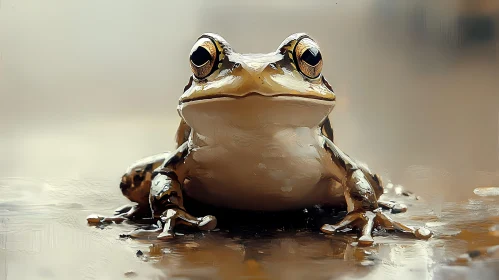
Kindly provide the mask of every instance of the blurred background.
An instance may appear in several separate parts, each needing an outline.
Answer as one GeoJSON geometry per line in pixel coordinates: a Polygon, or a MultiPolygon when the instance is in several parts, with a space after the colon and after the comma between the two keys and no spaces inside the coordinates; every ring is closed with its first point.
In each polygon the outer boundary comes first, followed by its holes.
{"type": "Polygon", "coordinates": [[[174,134],[179,118],[176,111],[177,100],[189,78],[188,54],[197,37],[204,32],[216,32],[225,37],[238,52],[272,52],[290,33],[307,32],[319,42],[325,59],[323,72],[337,93],[338,103],[332,114],[338,145],[353,156],[368,163],[371,168],[396,184],[401,184],[415,191],[443,199],[462,199],[476,187],[499,184],[499,75],[498,66],[499,2],[493,0],[395,1],[387,0],[365,1],[251,1],[244,4],[227,1],[184,1],[173,4],[162,1],[56,1],[0,0],[0,11],[0,175],[25,177],[118,178],[126,167],[136,159],[172,148],[174,134]]]}
{"type": "MultiPolygon", "coordinates": [[[[66,278],[61,271],[94,277],[98,270],[101,276],[116,272],[123,277],[123,268],[145,269],[136,262],[133,247],[121,246],[115,239],[124,228],[116,229],[103,237],[100,232],[89,231],[84,218],[91,211],[103,211],[107,214],[124,201],[117,187],[119,178],[130,163],[145,156],[172,149],[174,136],[179,119],[176,109],[177,101],[190,75],[188,54],[197,37],[205,32],[220,33],[239,52],[257,53],[274,51],[287,36],[296,32],[307,32],[319,43],[324,59],[324,74],[337,94],[337,105],[332,114],[336,143],[352,156],[365,162],[388,181],[399,184],[425,198],[436,214],[445,202],[466,201],[477,187],[499,187],[499,0],[429,0],[407,1],[382,0],[250,1],[138,1],[128,0],[112,1],[0,0],[0,233],[0,279],[66,278]],[[113,260],[128,259],[127,266],[113,260]],[[117,253],[109,257],[107,248],[117,253]],[[98,251],[105,257],[96,257],[98,251]]],[[[417,250],[418,269],[426,266],[417,250]]],[[[462,252],[465,246],[456,243],[455,252],[462,252]]]]}

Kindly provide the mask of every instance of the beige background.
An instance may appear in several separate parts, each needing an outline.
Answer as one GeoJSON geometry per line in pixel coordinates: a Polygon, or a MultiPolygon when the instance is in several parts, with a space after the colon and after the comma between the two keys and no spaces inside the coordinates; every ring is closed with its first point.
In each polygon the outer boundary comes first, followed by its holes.
{"type": "Polygon", "coordinates": [[[143,3],[134,1],[15,1],[1,0],[0,5],[0,69],[1,175],[26,177],[117,178],[128,164],[138,158],[171,148],[177,121],[176,102],[189,76],[188,53],[197,36],[204,32],[219,32],[240,52],[271,52],[288,35],[295,32],[308,32],[320,43],[325,60],[324,73],[337,93],[338,104],[332,115],[338,143],[346,151],[367,163],[386,178],[415,190],[449,199],[461,197],[478,186],[499,184],[499,109],[497,44],[490,43],[459,50],[451,46],[457,44],[455,17],[459,7],[447,1],[437,5],[394,4],[389,1],[275,1],[271,3],[255,1],[244,6],[218,1],[181,2],[174,4],[158,1],[143,3]],[[419,28],[417,14],[422,9],[428,17],[419,28]]]}
{"type": "MultiPolygon", "coordinates": [[[[194,272],[198,261],[188,250],[165,259],[168,264],[147,266],[135,257],[136,249],[147,250],[148,243],[116,240],[119,234],[133,228],[129,224],[100,230],[87,226],[84,216],[96,211],[106,215],[125,201],[117,187],[118,180],[127,166],[136,159],[172,148],[174,135],[179,118],[176,111],[177,100],[189,78],[188,54],[197,37],[204,32],[219,32],[240,52],[271,52],[291,33],[307,32],[319,42],[325,60],[323,72],[336,92],[339,102],[332,115],[338,145],[385,177],[422,195],[437,216],[445,201],[466,201],[478,186],[499,186],[499,61],[497,40],[482,44],[467,45],[462,42],[456,20],[464,6],[455,1],[372,1],[254,1],[242,5],[235,1],[112,1],[0,0],[0,279],[67,279],[68,273],[79,279],[120,279],[126,271],[133,270],[147,280],[152,275],[167,275],[174,268],[194,272]]],[[[464,241],[453,242],[450,248],[434,243],[415,243],[403,250],[389,242],[380,253],[390,264],[375,267],[376,275],[352,270],[356,276],[391,275],[396,278],[417,279],[432,274],[428,270],[443,250],[459,254],[467,249],[464,241]]],[[[234,271],[246,271],[237,244],[221,245],[231,241],[223,238],[213,249],[199,250],[208,265],[213,261],[228,263],[234,271]]],[[[286,241],[274,240],[277,251],[273,255],[279,272],[316,266],[300,266],[305,260],[292,258],[286,241]]],[[[319,236],[308,252],[337,249],[319,236]]],[[[495,216],[494,208],[472,204],[475,211],[495,216]]],[[[483,13],[499,15],[493,6],[483,13]]],[[[351,270],[341,261],[335,265],[351,270]]],[[[470,229],[477,226],[470,217],[470,229]]],[[[481,8],[471,5],[474,13],[481,8]]]]}

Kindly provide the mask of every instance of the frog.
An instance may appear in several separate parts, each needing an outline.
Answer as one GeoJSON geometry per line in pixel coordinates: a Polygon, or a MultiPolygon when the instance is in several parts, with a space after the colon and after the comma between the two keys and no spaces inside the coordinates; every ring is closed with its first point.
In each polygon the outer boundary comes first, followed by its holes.
{"type": "Polygon", "coordinates": [[[190,77],[177,106],[180,121],[175,137],[176,150],[144,158],[131,165],[121,178],[120,187],[123,195],[136,204],[118,209],[114,216],[89,215],[88,222],[116,222],[130,219],[153,218],[158,220],[157,239],[164,240],[175,238],[175,227],[180,224],[202,231],[214,230],[218,224],[214,215],[194,216],[184,205],[185,198],[219,207],[249,211],[284,211],[318,205],[344,208],[347,214],[337,224],[325,224],[319,229],[325,234],[333,234],[349,229],[358,229],[360,245],[368,246],[374,243],[373,229],[380,228],[405,232],[419,239],[429,239],[433,233],[424,227],[414,228],[393,220],[383,209],[395,209],[397,204],[380,200],[384,190],[381,176],[372,172],[366,164],[352,158],[336,146],[330,114],[336,103],[336,94],[322,73],[323,59],[318,43],[306,33],[296,33],[287,37],[274,52],[263,54],[238,53],[222,36],[214,33],[206,33],[198,37],[189,54],[190,77]]]}

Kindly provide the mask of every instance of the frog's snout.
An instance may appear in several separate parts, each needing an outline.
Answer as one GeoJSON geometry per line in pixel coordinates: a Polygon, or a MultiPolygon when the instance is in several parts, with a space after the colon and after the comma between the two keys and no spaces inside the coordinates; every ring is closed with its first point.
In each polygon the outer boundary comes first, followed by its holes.
{"type": "Polygon", "coordinates": [[[256,62],[240,62],[239,65],[243,70],[252,76],[261,74],[269,65],[268,63],[256,62]]]}

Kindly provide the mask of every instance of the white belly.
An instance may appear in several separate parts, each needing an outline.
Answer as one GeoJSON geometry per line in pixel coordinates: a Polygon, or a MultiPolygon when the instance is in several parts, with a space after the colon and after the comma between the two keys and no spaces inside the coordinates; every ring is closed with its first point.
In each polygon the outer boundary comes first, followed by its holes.
{"type": "Polygon", "coordinates": [[[195,101],[179,105],[179,113],[192,129],[189,142],[190,152],[185,160],[190,180],[184,189],[189,196],[209,204],[247,210],[281,210],[301,208],[321,203],[338,203],[344,201],[343,192],[338,182],[344,177],[342,169],[334,164],[329,153],[320,145],[318,124],[328,116],[334,106],[334,102],[304,98],[283,96],[279,97],[269,97],[257,95],[252,95],[242,98],[223,98],[195,101]]]}
{"type": "Polygon", "coordinates": [[[186,160],[191,181],[185,188],[188,195],[198,200],[218,206],[250,210],[280,210],[293,209],[310,206],[317,204],[334,204],[344,201],[342,190],[337,178],[342,178],[342,170],[334,164],[329,153],[324,149],[320,143],[318,130],[306,127],[285,128],[278,126],[269,126],[256,130],[249,131],[234,127],[223,127],[224,133],[207,133],[208,135],[201,135],[194,130],[190,142],[190,152],[186,160]]]}

